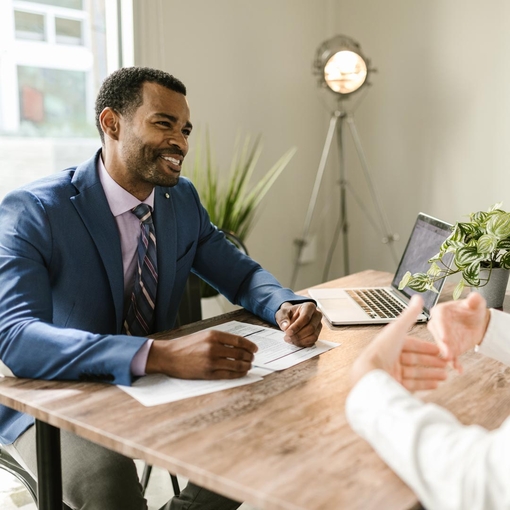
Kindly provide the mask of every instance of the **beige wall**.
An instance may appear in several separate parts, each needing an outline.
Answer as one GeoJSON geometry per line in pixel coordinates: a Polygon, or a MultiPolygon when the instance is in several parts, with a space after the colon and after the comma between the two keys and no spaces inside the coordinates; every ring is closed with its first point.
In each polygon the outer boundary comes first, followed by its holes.
{"type": "MultiPolygon", "coordinates": [[[[399,256],[417,213],[422,211],[452,222],[469,212],[501,200],[510,209],[510,151],[506,149],[510,135],[510,3],[505,0],[482,2],[475,0],[323,0],[191,0],[183,3],[172,0],[135,0],[136,64],[160,67],[182,79],[188,87],[193,123],[200,128],[210,127],[218,161],[227,167],[237,132],[263,133],[264,151],[259,170],[269,167],[288,147],[297,146],[297,154],[265,200],[257,225],[248,240],[249,252],[285,284],[289,284],[295,250],[293,240],[300,237],[332,106],[332,97],[318,90],[310,65],[318,44],[339,32],[357,39],[379,72],[372,77],[372,87],[357,109],[355,119],[383,208],[394,231],[404,238],[395,246],[399,256]]],[[[321,282],[326,251],[333,234],[338,208],[338,160],[335,149],[330,158],[311,230],[317,234],[319,253],[315,263],[302,267],[296,288],[321,282]]],[[[351,271],[369,268],[394,270],[393,259],[349,194],[351,271]]],[[[371,201],[348,135],[346,143],[348,181],[370,208],[371,201]]],[[[339,244],[329,277],[342,275],[342,250],[339,244]]]]}
{"type": "MultiPolygon", "coordinates": [[[[510,2],[503,0],[478,1],[474,0],[384,0],[340,0],[336,6],[337,31],[357,38],[379,71],[373,78],[373,86],[355,118],[378,184],[382,200],[393,227],[405,240],[409,232],[417,212],[421,210],[450,222],[460,220],[469,212],[486,208],[497,201],[503,201],[506,208],[510,208],[510,2]]],[[[391,269],[391,260],[373,239],[365,221],[358,217],[352,226],[358,232],[367,227],[367,237],[354,233],[352,251],[355,257],[355,269],[370,267],[391,269]]],[[[354,163],[351,175],[353,183],[360,188],[354,163]]],[[[354,205],[350,209],[353,217],[357,210],[354,205]]]]}

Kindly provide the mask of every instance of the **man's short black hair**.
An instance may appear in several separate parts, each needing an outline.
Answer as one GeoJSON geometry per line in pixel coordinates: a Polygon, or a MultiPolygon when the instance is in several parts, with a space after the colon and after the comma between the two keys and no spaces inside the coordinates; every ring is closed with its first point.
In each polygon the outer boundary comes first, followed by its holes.
{"type": "Polygon", "coordinates": [[[100,135],[102,144],[104,144],[104,134],[100,124],[99,117],[102,111],[108,106],[118,113],[122,115],[131,115],[143,102],[142,87],[145,82],[155,83],[162,86],[179,93],[186,95],[186,88],[182,82],[173,76],[163,71],[145,67],[129,67],[119,69],[111,74],[104,80],[97,97],[95,105],[96,125],[100,135]]]}

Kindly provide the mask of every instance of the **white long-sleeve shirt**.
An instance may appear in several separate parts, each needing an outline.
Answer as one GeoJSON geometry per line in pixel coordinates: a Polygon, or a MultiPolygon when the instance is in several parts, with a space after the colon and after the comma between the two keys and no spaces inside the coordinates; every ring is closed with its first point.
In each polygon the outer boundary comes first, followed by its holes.
{"type": "MultiPolygon", "coordinates": [[[[355,385],[347,399],[346,408],[347,419],[355,431],[370,443],[383,460],[410,486],[424,506],[429,510],[451,509],[466,510],[491,510],[510,509],[510,416],[497,430],[489,431],[477,425],[464,426],[448,411],[434,404],[425,404],[406,390],[383,370],[374,370],[366,375],[355,385]]],[[[510,315],[491,309],[491,319],[484,339],[478,351],[510,366],[510,315]]]]}

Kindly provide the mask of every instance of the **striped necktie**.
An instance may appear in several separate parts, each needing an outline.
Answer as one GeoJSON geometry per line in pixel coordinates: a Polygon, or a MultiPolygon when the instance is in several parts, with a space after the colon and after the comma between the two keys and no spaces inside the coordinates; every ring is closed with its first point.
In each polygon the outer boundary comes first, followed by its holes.
{"type": "Polygon", "coordinates": [[[155,230],[150,207],[142,202],[131,211],[140,219],[141,231],[137,249],[138,262],[134,285],[131,297],[131,302],[124,323],[124,329],[127,335],[146,336],[153,332],[155,303],[158,277],[157,270],[157,255],[155,230]]]}

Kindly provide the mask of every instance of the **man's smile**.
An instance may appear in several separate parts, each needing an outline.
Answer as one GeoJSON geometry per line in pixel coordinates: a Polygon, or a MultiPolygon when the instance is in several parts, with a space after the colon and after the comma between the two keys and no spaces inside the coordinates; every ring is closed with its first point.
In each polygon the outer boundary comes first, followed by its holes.
{"type": "Polygon", "coordinates": [[[170,163],[170,168],[171,166],[172,170],[179,171],[181,170],[182,161],[182,157],[177,156],[177,155],[173,156],[167,155],[161,155],[161,158],[170,163]]]}

